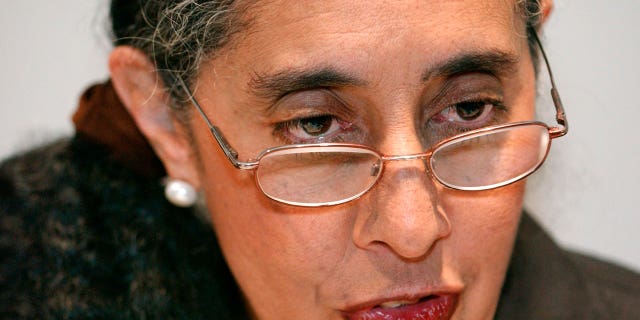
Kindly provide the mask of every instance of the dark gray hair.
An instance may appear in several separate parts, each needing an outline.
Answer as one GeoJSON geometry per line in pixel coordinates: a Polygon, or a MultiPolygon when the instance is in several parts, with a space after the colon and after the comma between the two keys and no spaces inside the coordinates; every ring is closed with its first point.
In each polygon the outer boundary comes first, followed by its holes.
{"type": "Polygon", "coordinates": [[[210,58],[230,41],[231,36],[244,28],[241,15],[246,7],[241,7],[238,0],[112,0],[110,14],[115,45],[129,45],[140,49],[154,62],[159,73],[171,95],[179,100],[184,100],[184,95],[177,85],[176,80],[179,76],[189,86],[196,75],[201,62],[210,58]]]}
{"type": "MultiPolygon", "coordinates": [[[[143,51],[155,64],[161,77],[175,101],[186,101],[184,94],[177,86],[176,77],[182,78],[187,85],[191,85],[203,60],[213,57],[222,48],[229,43],[231,36],[246,28],[249,19],[246,15],[250,1],[239,0],[112,0],[110,14],[115,45],[131,45],[143,51]]],[[[540,0],[517,0],[516,5],[529,27],[537,28],[540,23],[540,0]]],[[[531,32],[531,28],[527,28],[530,49],[535,62],[537,62],[537,47],[531,32]]]]}

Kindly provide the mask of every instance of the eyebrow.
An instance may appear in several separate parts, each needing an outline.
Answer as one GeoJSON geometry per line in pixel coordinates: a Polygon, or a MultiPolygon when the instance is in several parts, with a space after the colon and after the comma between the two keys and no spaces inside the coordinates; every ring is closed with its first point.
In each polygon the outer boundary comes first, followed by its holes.
{"type": "MultiPolygon", "coordinates": [[[[247,84],[249,92],[259,97],[276,100],[291,92],[309,89],[327,87],[356,86],[366,86],[367,82],[350,73],[342,71],[330,66],[322,66],[309,69],[286,69],[272,74],[255,72],[247,84]]],[[[469,72],[485,72],[498,75],[515,71],[519,57],[513,53],[497,50],[465,53],[449,59],[440,64],[425,71],[422,77],[423,83],[435,78],[446,78],[458,74],[469,72]]]]}
{"type": "Polygon", "coordinates": [[[278,72],[274,74],[264,74],[254,73],[249,83],[249,91],[257,96],[270,99],[276,99],[281,97],[287,93],[297,91],[308,89],[326,87],[351,86],[365,86],[366,82],[359,79],[355,76],[331,67],[322,67],[313,69],[287,70],[278,72]]]}
{"type": "Polygon", "coordinates": [[[422,81],[426,82],[434,78],[446,78],[458,74],[469,72],[485,72],[498,75],[515,72],[519,61],[519,56],[513,53],[496,50],[473,53],[464,53],[430,69],[425,72],[422,77],[422,81]]]}

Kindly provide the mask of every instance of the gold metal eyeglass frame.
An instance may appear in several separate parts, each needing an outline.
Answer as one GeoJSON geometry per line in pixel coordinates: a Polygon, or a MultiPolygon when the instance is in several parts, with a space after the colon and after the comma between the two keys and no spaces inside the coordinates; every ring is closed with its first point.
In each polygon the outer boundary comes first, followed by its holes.
{"type": "MultiPolygon", "coordinates": [[[[430,160],[433,153],[443,146],[471,137],[485,135],[489,133],[501,131],[516,127],[533,125],[545,127],[548,131],[549,139],[545,153],[537,165],[521,175],[501,183],[475,188],[462,188],[445,182],[433,174],[432,162],[427,160],[428,166],[427,174],[447,188],[472,191],[493,189],[507,185],[523,179],[538,169],[546,159],[551,145],[551,140],[565,135],[568,131],[568,124],[564,108],[559,95],[548,59],[541,42],[535,30],[529,27],[531,33],[539,49],[545,63],[551,83],[551,97],[556,110],[556,117],[557,126],[550,127],[541,121],[522,121],[485,127],[473,130],[442,140],[423,153],[404,155],[383,155],[369,146],[349,143],[331,143],[295,144],[276,147],[264,150],[254,159],[244,162],[239,160],[237,151],[230,145],[218,127],[214,126],[201,107],[188,87],[180,77],[176,78],[177,82],[187,94],[189,99],[208,126],[214,138],[227,158],[236,169],[256,171],[262,158],[267,155],[277,152],[288,151],[293,154],[295,149],[308,148],[315,148],[319,150],[323,148],[337,149],[341,148],[367,150],[379,156],[382,165],[387,161],[415,160],[419,159],[430,160]]],[[[345,203],[359,198],[373,188],[382,174],[382,168],[380,168],[375,181],[364,190],[347,198],[329,202],[307,203],[296,202],[278,198],[267,193],[262,187],[255,173],[256,185],[267,197],[281,203],[297,206],[311,207],[330,206],[345,203]]]]}

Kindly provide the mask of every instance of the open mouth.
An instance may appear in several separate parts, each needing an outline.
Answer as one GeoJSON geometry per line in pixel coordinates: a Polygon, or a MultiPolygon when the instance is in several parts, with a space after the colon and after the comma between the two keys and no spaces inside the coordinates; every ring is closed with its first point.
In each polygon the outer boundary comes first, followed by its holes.
{"type": "Polygon", "coordinates": [[[434,295],[429,295],[431,296],[424,297],[420,299],[410,300],[402,300],[390,301],[384,302],[374,307],[375,308],[397,308],[409,305],[412,305],[427,301],[438,297],[434,295]]]}
{"type": "Polygon", "coordinates": [[[344,313],[345,319],[352,320],[433,320],[446,320],[450,318],[454,311],[457,298],[457,295],[430,295],[419,299],[397,300],[391,300],[382,302],[372,307],[352,312],[344,313]]]}

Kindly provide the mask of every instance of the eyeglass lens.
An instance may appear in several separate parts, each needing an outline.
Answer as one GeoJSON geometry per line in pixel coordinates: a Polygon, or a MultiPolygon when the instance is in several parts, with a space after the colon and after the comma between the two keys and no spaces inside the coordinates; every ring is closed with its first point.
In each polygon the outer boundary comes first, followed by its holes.
{"type": "Polygon", "coordinates": [[[479,190],[495,188],[518,180],[535,170],[545,158],[550,140],[547,127],[542,125],[528,124],[498,129],[487,134],[477,134],[448,142],[438,148],[433,154],[431,160],[431,165],[434,176],[442,183],[452,188],[464,190],[479,190]]]}
{"type": "Polygon", "coordinates": [[[265,194],[279,201],[294,204],[332,203],[352,198],[366,192],[376,181],[380,172],[376,169],[381,167],[381,159],[379,155],[370,150],[358,148],[330,147],[308,147],[274,152],[261,158],[256,174],[257,181],[265,194]]]}
{"type": "MultiPolygon", "coordinates": [[[[266,195],[278,201],[296,205],[312,206],[342,203],[358,197],[370,189],[376,182],[380,175],[383,161],[380,155],[370,149],[355,147],[333,146],[322,147],[311,146],[276,150],[263,156],[256,172],[256,178],[260,187],[266,195]]],[[[430,167],[434,176],[443,184],[454,189],[469,190],[483,190],[498,187],[519,180],[534,171],[545,158],[550,140],[547,127],[540,124],[532,123],[500,128],[492,131],[478,133],[449,141],[439,146],[432,154],[430,167]]]]}

